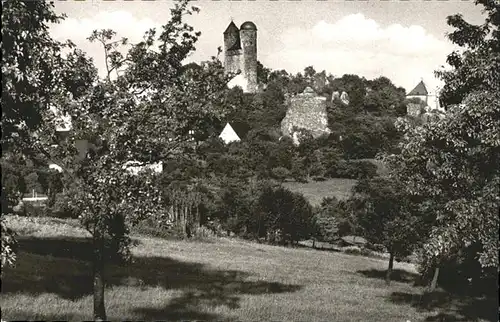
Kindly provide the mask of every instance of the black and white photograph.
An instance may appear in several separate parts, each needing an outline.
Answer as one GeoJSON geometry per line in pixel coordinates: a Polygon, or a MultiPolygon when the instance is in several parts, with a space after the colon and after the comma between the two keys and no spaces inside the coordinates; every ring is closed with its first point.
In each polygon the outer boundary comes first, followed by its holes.
{"type": "Polygon", "coordinates": [[[500,0],[2,0],[1,202],[1,321],[142,321],[453,322],[499,322],[500,126],[500,0]]]}

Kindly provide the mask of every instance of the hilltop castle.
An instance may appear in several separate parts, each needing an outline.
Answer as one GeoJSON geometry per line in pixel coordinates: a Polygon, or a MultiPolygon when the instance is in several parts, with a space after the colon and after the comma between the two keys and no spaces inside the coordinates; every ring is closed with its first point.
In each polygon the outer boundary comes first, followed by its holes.
{"type": "Polygon", "coordinates": [[[232,20],[231,22],[223,33],[224,37],[224,68],[226,73],[236,73],[240,72],[241,74],[235,77],[235,81],[241,86],[244,92],[251,93],[256,93],[258,85],[257,80],[257,29],[255,23],[248,21],[243,23],[239,29],[232,20]]]}

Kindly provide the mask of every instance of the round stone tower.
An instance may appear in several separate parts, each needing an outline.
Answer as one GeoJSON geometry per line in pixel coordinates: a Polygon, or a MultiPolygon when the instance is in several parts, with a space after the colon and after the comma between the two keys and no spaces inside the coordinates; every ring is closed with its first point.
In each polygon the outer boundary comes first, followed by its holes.
{"type": "Polygon", "coordinates": [[[224,32],[224,57],[225,55],[224,64],[224,68],[226,73],[237,73],[241,68],[241,63],[240,56],[241,58],[241,53],[240,32],[237,26],[231,21],[231,22],[224,32]]]}
{"type": "Polygon", "coordinates": [[[252,93],[257,92],[257,30],[256,26],[253,22],[247,21],[242,24],[240,28],[240,35],[242,51],[242,72],[247,82],[247,87],[246,91],[252,93]]]}

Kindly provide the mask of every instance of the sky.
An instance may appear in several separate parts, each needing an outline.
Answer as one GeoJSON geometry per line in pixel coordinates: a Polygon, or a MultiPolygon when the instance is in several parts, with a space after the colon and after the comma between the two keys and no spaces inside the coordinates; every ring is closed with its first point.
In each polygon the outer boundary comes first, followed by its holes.
{"type": "MultiPolygon", "coordinates": [[[[355,74],[371,79],[381,76],[389,77],[396,86],[402,86],[409,92],[422,78],[431,92],[442,83],[433,76],[433,71],[445,65],[446,56],[456,47],[446,39],[446,33],[453,30],[446,24],[446,16],[459,13],[470,23],[480,23],[484,21],[480,7],[475,6],[472,0],[408,0],[370,0],[364,1],[330,0],[275,1],[263,0],[248,1],[212,0],[198,0],[191,3],[201,9],[199,13],[188,17],[186,21],[202,34],[196,46],[196,50],[187,60],[199,62],[217,54],[217,47],[223,46],[223,32],[232,19],[238,26],[247,21],[253,21],[257,27],[258,60],[271,69],[283,69],[295,73],[311,65],[318,71],[324,70],[339,77],[345,74],[355,74]]],[[[70,39],[91,56],[102,74],[104,70],[103,50],[96,44],[92,44],[86,39],[94,29],[110,28],[116,31],[119,37],[127,37],[132,42],[140,41],[144,32],[152,27],[158,27],[168,22],[173,0],[139,1],[105,1],[97,0],[75,1],[55,1],[56,12],[68,15],[63,22],[50,28],[53,37],[59,40],[70,39]]]]}

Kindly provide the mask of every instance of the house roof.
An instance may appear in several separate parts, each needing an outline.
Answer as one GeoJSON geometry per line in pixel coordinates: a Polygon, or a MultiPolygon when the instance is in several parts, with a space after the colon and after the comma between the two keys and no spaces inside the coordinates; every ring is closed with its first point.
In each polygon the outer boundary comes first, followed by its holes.
{"type": "Polygon", "coordinates": [[[239,33],[239,29],[238,28],[234,23],[232,20],[224,32],[224,34],[233,33],[239,33]]]}
{"type": "Polygon", "coordinates": [[[407,94],[408,96],[413,95],[428,95],[428,92],[423,81],[420,81],[414,89],[407,94]]]}
{"type": "Polygon", "coordinates": [[[240,139],[229,123],[228,122],[219,136],[226,144],[232,142],[236,141],[240,141],[240,139]]]}

